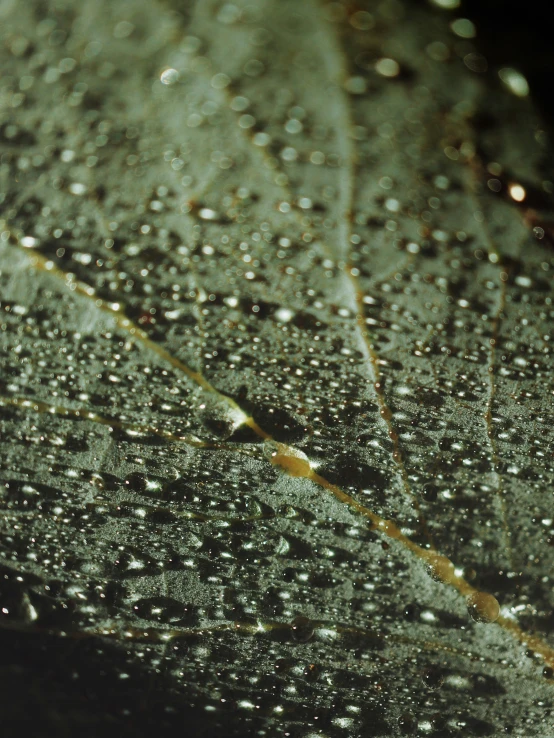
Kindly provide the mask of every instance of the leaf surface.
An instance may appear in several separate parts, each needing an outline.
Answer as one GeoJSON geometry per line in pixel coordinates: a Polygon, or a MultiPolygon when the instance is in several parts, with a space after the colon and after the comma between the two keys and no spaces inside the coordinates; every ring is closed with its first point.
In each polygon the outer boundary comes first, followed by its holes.
{"type": "Polygon", "coordinates": [[[509,93],[470,42],[450,31],[448,14],[397,2],[359,4],[265,0],[254,4],[94,1],[19,4],[0,2],[4,73],[0,146],[2,346],[1,399],[2,446],[1,599],[5,689],[13,719],[38,731],[91,734],[112,725],[124,733],[185,728],[200,736],[547,735],[552,731],[553,628],[552,307],[551,193],[546,136],[528,101],[509,93]],[[35,717],[26,716],[20,694],[28,690],[35,717]]]}

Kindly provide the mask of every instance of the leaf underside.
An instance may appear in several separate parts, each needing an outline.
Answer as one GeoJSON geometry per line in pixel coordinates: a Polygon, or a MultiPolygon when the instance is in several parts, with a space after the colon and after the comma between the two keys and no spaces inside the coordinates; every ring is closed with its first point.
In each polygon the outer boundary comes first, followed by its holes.
{"type": "Polygon", "coordinates": [[[405,2],[331,3],[291,0],[168,2],[1,0],[0,157],[1,438],[0,603],[3,715],[36,735],[94,735],[109,727],[133,736],[151,729],[201,736],[361,736],[554,735],[552,710],[554,653],[553,443],[551,183],[546,135],[529,102],[507,91],[471,42],[450,31],[450,15],[405,2]]]}

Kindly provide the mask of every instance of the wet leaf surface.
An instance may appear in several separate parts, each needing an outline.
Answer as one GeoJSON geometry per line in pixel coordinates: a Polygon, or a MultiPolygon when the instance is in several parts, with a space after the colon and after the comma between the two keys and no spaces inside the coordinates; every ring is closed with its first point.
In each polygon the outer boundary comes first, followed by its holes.
{"type": "Polygon", "coordinates": [[[552,184],[547,137],[515,77],[493,70],[461,26],[437,10],[394,2],[358,4],[266,0],[255,4],[156,2],[3,2],[0,153],[1,435],[0,609],[3,711],[7,720],[38,735],[93,735],[112,728],[123,735],[184,731],[196,736],[545,736],[552,733],[554,648],[552,454],[552,184]]]}

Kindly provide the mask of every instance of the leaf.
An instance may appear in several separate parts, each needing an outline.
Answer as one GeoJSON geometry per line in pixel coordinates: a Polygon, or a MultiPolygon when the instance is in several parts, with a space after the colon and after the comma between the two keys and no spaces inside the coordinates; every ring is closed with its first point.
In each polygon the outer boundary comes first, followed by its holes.
{"type": "Polygon", "coordinates": [[[551,200],[546,134],[504,69],[504,87],[475,47],[449,30],[449,15],[397,2],[354,4],[265,0],[254,4],[93,1],[19,4],[6,0],[0,6],[3,40],[1,156],[2,434],[2,624],[4,715],[36,735],[95,735],[110,727],[125,735],[182,730],[196,736],[546,735],[552,726],[553,635],[552,395],[551,200]]]}

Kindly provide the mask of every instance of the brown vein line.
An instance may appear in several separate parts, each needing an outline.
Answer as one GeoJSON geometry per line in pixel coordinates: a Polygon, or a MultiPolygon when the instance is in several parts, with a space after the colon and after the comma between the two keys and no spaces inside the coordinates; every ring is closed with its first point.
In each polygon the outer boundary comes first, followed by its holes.
{"type": "MultiPolygon", "coordinates": [[[[229,621],[215,625],[192,628],[174,628],[168,629],[150,628],[142,630],[136,627],[118,630],[114,628],[87,630],[84,634],[96,634],[106,636],[121,636],[122,633],[135,640],[147,640],[156,642],[196,636],[217,632],[236,632],[241,635],[250,635],[254,636],[269,632],[280,630],[292,630],[294,624],[278,621],[262,621],[254,622],[229,621]]],[[[383,633],[377,630],[333,623],[331,629],[340,634],[349,634],[361,636],[372,636],[383,640],[383,642],[399,643],[423,650],[435,652],[440,651],[465,658],[472,659],[478,657],[481,662],[498,665],[498,661],[452,646],[437,641],[421,640],[395,634],[383,633]]],[[[309,621],[309,625],[315,630],[329,627],[326,622],[315,619],[309,621]]]]}
{"type": "MultiPolygon", "coordinates": [[[[469,186],[463,177],[464,188],[465,192],[476,208],[476,210],[482,210],[476,194],[476,189],[480,184],[480,179],[486,170],[480,158],[476,155],[466,164],[475,187],[469,186]]],[[[497,247],[489,231],[487,223],[485,218],[481,224],[483,234],[489,251],[494,254],[498,263],[501,259],[501,253],[497,247]]],[[[474,139],[470,130],[467,134],[474,139]]]]}
{"type": "Polygon", "coordinates": [[[120,430],[153,435],[169,441],[183,443],[193,448],[212,449],[224,449],[246,453],[241,447],[230,446],[224,443],[218,442],[202,441],[193,437],[180,435],[151,426],[144,426],[104,417],[96,413],[83,409],[75,409],[43,402],[35,399],[0,396],[0,407],[7,406],[12,406],[38,413],[49,414],[75,420],[82,420],[98,424],[112,429],[116,428],[120,430]]]}
{"type": "MultiPolygon", "coordinates": [[[[80,630],[63,631],[32,624],[1,619],[0,629],[31,634],[40,633],[79,640],[94,637],[124,639],[139,642],[146,642],[166,644],[177,639],[206,635],[213,633],[234,632],[240,635],[249,635],[254,636],[279,630],[290,631],[293,626],[289,623],[274,621],[260,621],[256,623],[236,621],[229,621],[212,625],[192,628],[175,628],[169,629],[129,627],[97,627],[80,630]]],[[[436,641],[420,640],[394,634],[384,634],[374,630],[352,626],[346,626],[333,624],[332,629],[339,633],[343,633],[382,638],[384,642],[400,643],[421,650],[446,653],[472,660],[478,658],[479,662],[506,667],[506,664],[484,656],[436,641]]],[[[507,621],[505,628],[538,653],[541,653],[541,642],[524,635],[511,621],[507,621]]],[[[327,626],[324,622],[315,620],[310,622],[315,630],[327,626]]],[[[542,679],[526,676],[526,678],[540,683],[547,682],[554,683],[551,679],[542,679]]]]}
{"type": "Polygon", "coordinates": [[[505,545],[511,567],[514,569],[514,563],[513,552],[510,541],[510,534],[507,515],[506,501],[503,492],[501,475],[497,470],[499,465],[499,459],[492,418],[492,411],[496,390],[496,384],[494,378],[494,371],[496,356],[496,345],[498,340],[501,318],[505,307],[506,289],[506,282],[501,279],[501,290],[498,308],[492,323],[492,336],[490,340],[490,348],[488,372],[489,388],[489,395],[484,416],[486,425],[486,429],[491,449],[491,457],[494,473],[497,481],[496,488],[496,494],[500,504],[505,545]]]}
{"type": "MultiPolygon", "coordinates": [[[[429,566],[434,577],[453,587],[462,595],[466,597],[477,596],[492,597],[480,592],[461,577],[455,574],[454,567],[448,558],[426,548],[421,547],[406,536],[394,522],[383,518],[364,506],[349,495],[323,477],[312,470],[309,462],[299,459],[293,448],[276,444],[280,450],[274,453],[272,463],[282,467],[290,474],[309,479],[330,492],[340,501],[349,506],[371,522],[373,528],[390,539],[395,540],[429,566]]],[[[35,252],[31,261],[34,267],[62,279],[70,289],[94,301],[96,307],[112,315],[116,320],[117,324],[174,367],[182,371],[202,388],[223,398],[229,405],[240,410],[234,401],[219,392],[199,373],[192,370],[153,341],[137,326],[128,319],[113,305],[102,300],[94,300],[94,290],[89,286],[74,280],[73,276],[57,268],[52,262],[35,252]]],[[[554,669],[554,649],[546,644],[537,636],[525,633],[515,622],[505,617],[499,617],[495,622],[522,643],[543,657],[546,663],[554,669]]],[[[251,417],[243,421],[265,440],[269,440],[270,436],[258,426],[251,417]]]]}
{"type": "Polygon", "coordinates": [[[392,413],[386,401],[380,375],[379,358],[373,344],[369,339],[365,320],[363,302],[363,293],[348,261],[350,254],[350,223],[352,216],[354,194],[355,166],[356,157],[352,138],[349,134],[352,129],[352,122],[350,112],[350,102],[342,89],[346,74],[341,58],[341,53],[336,43],[334,35],[326,30],[326,26],[322,26],[322,33],[329,41],[321,47],[331,49],[325,56],[328,76],[336,86],[338,98],[339,120],[337,124],[337,139],[339,147],[340,158],[343,164],[339,170],[341,174],[339,208],[339,226],[338,230],[340,267],[354,298],[357,325],[363,348],[362,352],[371,365],[374,379],[374,385],[380,410],[380,414],[387,427],[389,436],[393,444],[393,459],[398,469],[404,490],[411,500],[418,517],[419,526],[431,548],[434,548],[431,536],[416,496],[411,489],[400,449],[399,439],[392,423],[392,413]]]}
{"type": "MultiPolygon", "coordinates": [[[[255,635],[277,629],[290,630],[294,627],[294,622],[268,621],[263,622],[259,620],[255,624],[251,622],[229,621],[215,625],[190,628],[153,628],[141,629],[136,627],[104,628],[91,628],[83,631],[75,630],[64,633],[73,638],[101,635],[105,637],[126,635],[127,637],[139,640],[148,640],[161,641],[213,632],[230,631],[235,631],[241,634],[248,634],[255,635]]],[[[474,658],[475,654],[453,646],[435,641],[422,640],[392,633],[384,633],[374,629],[342,624],[338,624],[334,622],[331,629],[338,633],[377,637],[386,642],[401,643],[414,646],[423,650],[440,650],[469,658],[474,658]]],[[[53,634],[62,634],[59,630],[42,628],[40,625],[0,619],[0,628],[8,630],[19,630],[27,632],[49,632],[53,634]]],[[[308,622],[314,630],[328,626],[324,621],[309,618],[308,622]]],[[[497,663],[492,659],[485,659],[478,657],[491,663],[497,663]]],[[[8,568],[13,568],[13,562],[8,562],[8,568]]]]}
{"type": "MultiPolygon", "coordinates": [[[[136,627],[124,629],[108,628],[100,628],[77,631],[62,632],[30,625],[3,621],[0,625],[1,629],[30,633],[42,632],[47,634],[68,637],[77,640],[94,637],[125,639],[134,641],[167,644],[176,640],[216,633],[233,632],[243,636],[254,636],[269,632],[291,630],[291,624],[274,621],[265,621],[256,623],[235,621],[186,629],[173,629],[169,630],[150,628],[141,629],[136,627]]],[[[478,659],[479,663],[493,664],[502,668],[510,668],[505,663],[435,641],[423,641],[393,634],[383,634],[367,629],[344,626],[332,626],[338,633],[350,633],[361,636],[371,635],[384,638],[382,640],[414,647],[419,650],[435,652],[443,652],[470,660],[478,659]]],[[[547,678],[540,678],[533,675],[526,675],[526,679],[542,684],[546,682],[554,685],[554,680],[547,678]]],[[[325,625],[314,620],[313,624],[316,629],[325,625]]],[[[356,667],[362,666],[357,662],[356,667]]]]}
{"type": "MultiPolygon", "coordinates": [[[[390,539],[395,540],[426,564],[434,578],[452,586],[461,594],[466,597],[483,594],[460,576],[456,575],[453,564],[448,558],[415,543],[392,521],[379,516],[313,470],[308,460],[304,460],[294,448],[280,444],[275,444],[271,463],[280,467],[290,475],[309,479],[330,492],[341,502],[346,504],[371,522],[372,528],[390,539]]],[[[547,664],[554,667],[554,650],[534,635],[525,633],[515,622],[505,617],[500,617],[495,621],[518,640],[542,656],[547,664]]],[[[107,426],[113,425],[112,421],[92,413],[62,408],[58,414],[78,418],[89,419],[107,426]]],[[[54,406],[18,398],[9,398],[7,403],[19,407],[30,407],[38,412],[52,412],[54,406]]],[[[100,507],[117,507],[126,506],[141,509],[169,511],[158,506],[146,505],[125,502],[115,503],[88,503],[100,507]]],[[[196,519],[206,522],[215,518],[199,513],[169,510],[175,516],[196,519]]],[[[249,516],[239,522],[247,522],[274,516],[249,516]]],[[[216,519],[232,522],[237,521],[222,517],[216,519]]],[[[176,440],[183,440],[183,437],[169,435],[176,440]]],[[[0,403],[5,403],[7,398],[0,398],[0,403]]],[[[199,442],[200,447],[205,447],[204,442],[199,442]]],[[[61,409],[54,407],[54,413],[61,409]]],[[[124,424],[117,423],[119,428],[124,424]]]]}
{"type": "MultiPolygon", "coordinates": [[[[294,448],[276,443],[271,462],[293,476],[309,479],[333,494],[339,501],[347,505],[371,522],[372,528],[390,539],[395,540],[426,564],[434,578],[452,586],[462,595],[466,597],[483,594],[460,576],[456,575],[453,564],[448,558],[415,543],[392,521],[379,516],[313,470],[307,460],[302,459],[294,448]]],[[[516,623],[507,617],[501,616],[495,622],[522,643],[543,657],[548,665],[554,667],[554,649],[547,645],[537,636],[525,633],[516,623]]],[[[7,403],[20,407],[31,407],[39,412],[52,412],[52,406],[27,400],[12,398],[7,403]]],[[[119,507],[124,506],[168,512],[166,508],[125,502],[117,503],[100,502],[97,506],[119,507]]],[[[215,518],[198,513],[169,510],[175,516],[196,519],[206,522],[215,518]]],[[[62,415],[86,419],[91,413],[62,408],[62,415]]],[[[248,516],[239,522],[247,522],[274,516],[248,516]]],[[[96,416],[96,421],[104,425],[114,425],[107,419],[96,416]]],[[[232,522],[237,520],[222,517],[216,519],[232,522]]],[[[183,440],[181,437],[170,435],[176,440],[183,440]]],[[[6,398],[0,398],[0,402],[6,402],[6,398]]],[[[200,441],[201,448],[206,446],[200,441]]]]}
{"type": "MultiPolygon", "coordinates": [[[[505,306],[506,288],[506,283],[500,275],[500,284],[501,292],[499,306],[492,322],[492,337],[490,341],[490,347],[488,372],[489,388],[489,396],[484,416],[487,436],[491,450],[491,459],[497,483],[495,492],[500,504],[504,543],[511,568],[514,569],[513,551],[510,542],[506,503],[503,493],[501,476],[497,470],[499,460],[492,422],[492,407],[496,390],[494,379],[494,368],[496,353],[496,346],[502,313],[505,306]]],[[[466,165],[473,183],[468,183],[465,177],[462,177],[465,193],[477,209],[481,209],[473,184],[478,185],[481,176],[485,169],[482,162],[478,156],[474,156],[466,165]]],[[[485,218],[481,225],[481,229],[489,252],[495,256],[495,262],[502,266],[502,256],[491,235],[485,218]]],[[[468,130],[470,138],[474,138],[472,132],[468,130]]]]}
{"type": "MultiPolygon", "coordinates": [[[[395,430],[392,421],[392,412],[387,404],[381,379],[381,374],[379,366],[379,357],[369,337],[365,320],[363,297],[361,290],[356,289],[357,321],[360,332],[366,346],[367,352],[374,374],[374,385],[381,416],[387,427],[389,437],[393,444],[393,459],[399,471],[405,493],[412,499],[414,507],[418,515],[418,522],[432,549],[434,545],[424,517],[421,511],[418,499],[411,489],[406,468],[403,461],[398,435],[395,430]]],[[[355,277],[351,277],[354,288],[356,288],[355,277]]]]}
{"type": "Polygon", "coordinates": [[[160,358],[184,374],[203,390],[219,397],[231,408],[244,416],[242,424],[247,425],[262,439],[271,439],[270,435],[261,428],[252,417],[245,415],[237,403],[228,396],[218,390],[199,372],[192,369],[157,343],[151,339],[145,331],[124,315],[118,303],[112,303],[96,297],[94,288],[87,284],[77,280],[73,274],[62,270],[51,260],[44,257],[36,251],[31,249],[24,249],[29,255],[29,263],[36,269],[47,273],[63,281],[69,289],[93,302],[96,308],[112,316],[118,327],[132,336],[137,341],[160,358]]]}
{"type": "Polygon", "coordinates": [[[477,658],[482,662],[495,664],[499,663],[493,659],[486,658],[481,655],[437,641],[425,640],[419,640],[415,638],[410,638],[406,636],[402,636],[395,634],[389,634],[384,639],[397,643],[411,645],[422,650],[431,651],[442,651],[457,656],[461,656],[471,660],[477,658]]]}
{"type": "Polygon", "coordinates": [[[283,444],[276,444],[272,453],[271,463],[282,468],[289,475],[308,479],[331,493],[342,502],[370,521],[372,529],[395,541],[428,566],[429,572],[434,579],[452,587],[467,599],[468,604],[480,602],[479,610],[487,616],[487,622],[494,622],[508,632],[523,644],[542,656],[549,666],[554,667],[554,648],[545,643],[537,636],[525,633],[516,623],[508,617],[499,615],[500,611],[498,603],[494,597],[475,588],[461,576],[457,574],[454,565],[447,557],[419,545],[406,536],[396,523],[382,517],[357,501],[340,488],[312,469],[309,461],[299,455],[298,451],[283,444]]]}
{"type": "MultiPolygon", "coordinates": [[[[492,322],[492,336],[490,343],[489,364],[488,368],[489,396],[484,416],[485,420],[487,436],[491,450],[491,459],[493,467],[493,472],[497,481],[495,493],[499,501],[501,513],[504,543],[511,568],[514,569],[514,561],[513,552],[510,541],[510,533],[508,524],[506,502],[503,492],[501,475],[497,470],[499,460],[492,421],[492,408],[496,391],[496,386],[494,380],[494,368],[496,356],[496,346],[502,314],[505,307],[506,293],[506,281],[502,279],[502,272],[500,272],[500,294],[499,305],[492,322]]],[[[483,233],[489,252],[495,255],[497,262],[502,269],[502,255],[494,242],[485,219],[481,224],[483,233]]],[[[480,159],[476,156],[467,164],[473,183],[478,184],[480,175],[484,171],[484,167],[480,159]]],[[[477,209],[480,207],[474,188],[465,186],[465,190],[477,209]]]]}

